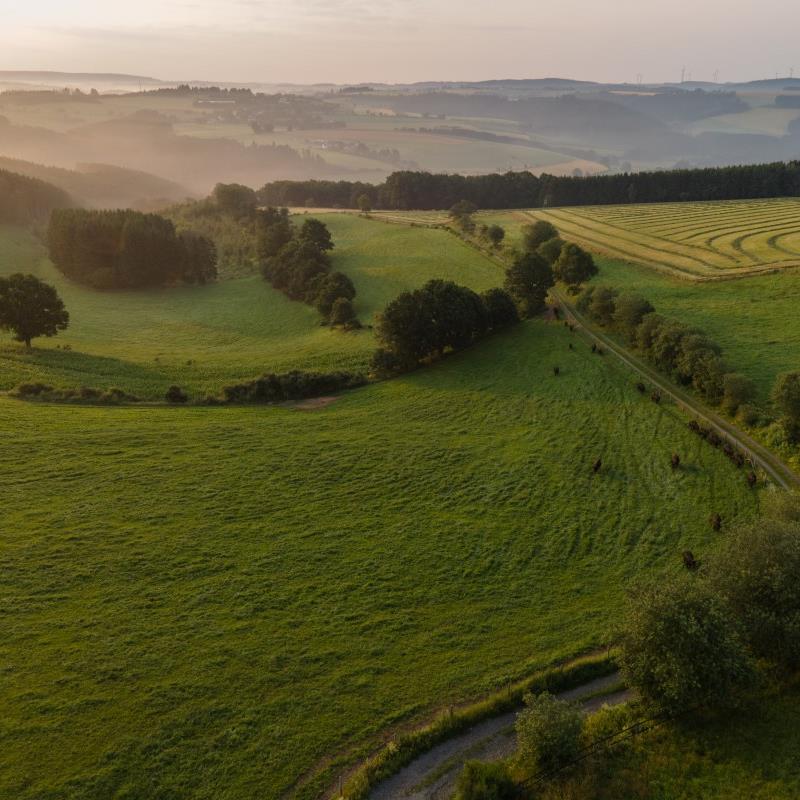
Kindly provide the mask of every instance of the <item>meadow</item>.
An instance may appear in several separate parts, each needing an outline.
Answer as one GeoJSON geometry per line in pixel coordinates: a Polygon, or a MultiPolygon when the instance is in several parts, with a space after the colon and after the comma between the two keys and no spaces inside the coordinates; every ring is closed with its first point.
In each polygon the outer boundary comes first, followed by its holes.
{"type": "MultiPolygon", "coordinates": [[[[221,281],[215,285],[128,292],[98,292],[69,283],[50,263],[41,244],[22,229],[7,228],[0,231],[0,274],[31,271],[57,287],[71,315],[70,329],[53,339],[38,339],[31,354],[4,335],[0,348],[0,392],[23,382],[40,381],[58,386],[107,388],[114,385],[145,399],[160,399],[167,387],[176,382],[195,396],[219,392],[224,385],[271,371],[281,372],[293,369],[365,371],[376,345],[370,329],[348,333],[322,327],[315,309],[289,300],[257,276],[221,281]]],[[[333,214],[322,217],[331,229],[335,241],[334,268],[349,274],[357,289],[356,310],[365,325],[400,291],[420,286],[433,276],[451,279],[481,291],[503,283],[499,268],[447,232],[385,225],[351,216],[333,214]]]]}
{"type": "Polygon", "coordinates": [[[673,275],[700,280],[717,279],[740,275],[754,274],[777,268],[800,266],[800,198],[757,200],[541,209],[508,215],[519,226],[522,222],[543,219],[550,221],[568,238],[604,255],[644,264],[673,275]]]}
{"type": "Polygon", "coordinates": [[[684,417],[637,394],[630,375],[555,324],[534,320],[420,372],[353,392],[318,412],[262,408],[81,407],[31,404],[0,398],[4,430],[2,537],[4,633],[2,643],[0,796],[26,800],[47,798],[315,796],[342,768],[374,747],[388,728],[428,716],[432,709],[473,697],[543,665],[609,642],[625,588],[639,575],[670,566],[678,569],[683,548],[702,554],[714,535],[707,523],[712,510],[728,521],[756,513],[759,498],[724,456],[687,431],[684,417]],[[674,450],[682,454],[682,470],[669,468],[674,450]],[[590,465],[602,455],[604,471],[593,477],[590,465]]]}

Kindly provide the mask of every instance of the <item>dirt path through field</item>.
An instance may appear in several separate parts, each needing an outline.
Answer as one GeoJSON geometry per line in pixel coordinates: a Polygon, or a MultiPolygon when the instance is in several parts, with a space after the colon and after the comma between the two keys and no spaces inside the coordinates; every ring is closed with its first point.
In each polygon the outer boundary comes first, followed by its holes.
{"type": "MultiPolygon", "coordinates": [[[[398,773],[377,786],[369,796],[371,800],[444,800],[451,796],[462,767],[467,760],[495,761],[510,756],[516,748],[514,724],[518,712],[510,712],[478,724],[461,735],[451,738],[419,757],[398,773]]],[[[599,709],[603,704],[616,705],[627,701],[632,694],[626,690],[598,696],[602,692],[612,688],[620,682],[619,673],[614,673],[558,695],[562,699],[579,701],[587,713],[599,709]]]]}

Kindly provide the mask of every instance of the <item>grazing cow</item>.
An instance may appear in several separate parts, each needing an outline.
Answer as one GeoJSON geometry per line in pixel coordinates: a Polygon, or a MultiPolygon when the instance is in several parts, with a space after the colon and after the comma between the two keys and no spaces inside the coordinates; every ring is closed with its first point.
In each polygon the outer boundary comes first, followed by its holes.
{"type": "Polygon", "coordinates": [[[651,394],[651,400],[657,404],[660,404],[661,400],[661,396],[659,392],[654,390],[651,394]]]}
{"type": "Polygon", "coordinates": [[[683,563],[686,569],[692,571],[697,570],[700,565],[700,563],[695,557],[691,550],[685,550],[682,555],[683,563]]]}
{"type": "Polygon", "coordinates": [[[594,343],[593,343],[591,348],[591,352],[594,353],[598,352],[597,351],[597,345],[594,343]]]}
{"type": "Polygon", "coordinates": [[[558,366],[554,366],[553,369],[554,376],[556,376],[556,377],[560,375],[560,367],[558,366]]]}
{"type": "Polygon", "coordinates": [[[602,466],[602,461],[599,457],[596,462],[593,465],[593,473],[596,474],[599,472],[602,466]]]}
{"type": "Polygon", "coordinates": [[[677,453],[673,453],[671,457],[671,466],[673,471],[679,469],[681,461],[680,457],[677,453]]]}
{"type": "Polygon", "coordinates": [[[755,472],[751,471],[747,477],[747,483],[750,488],[754,488],[757,483],[757,476],[755,472]]]}
{"type": "Polygon", "coordinates": [[[715,513],[710,516],[709,522],[712,528],[715,532],[720,532],[722,525],[722,519],[719,513],[715,513]]]}
{"type": "Polygon", "coordinates": [[[574,350],[573,344],[570,342],[568,345],[568,346],[570,350],[574,350]]]}
{"type": "Polygon", "coordinates": [[[642,394],[646,393],[646,388],[645,384],[640,381],[641,382],[637,382],[636,387],[637,391],[642,394]]]}

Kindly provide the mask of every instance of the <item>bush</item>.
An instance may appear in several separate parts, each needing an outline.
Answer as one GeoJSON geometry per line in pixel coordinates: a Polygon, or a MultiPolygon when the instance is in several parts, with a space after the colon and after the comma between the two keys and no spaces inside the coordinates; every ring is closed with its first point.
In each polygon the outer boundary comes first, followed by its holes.
{"type": "Polygon", "coordinates": [[[712,708],[736,704],[741,693],[754,685],[755,669],[742,637],[740,627],[721,598],[703,583],[684,575],[679,577],[665,577],[659,582],[637,587],[631,592],[623,620],[620,663],[628,685],[637,689],[645,701],[669,712],[681,712],[700,706],[712,708]]]}
{"type": "Polygon", "coordinates": [[[746,403],[739,406],[736,416],[741,423],[749,427],[757,427],[761,422],[761,415],[757,407],[748,403],[746,403]]]}
{"type": "Polygon", "coordinates": [[[519,794],[516,785],[509,773],[508,767],[502,763],[486,763],[475,761],[468,761],[464,766],[457,783],[455,794],[455,800],[512,800],[519,794]]]}
{"type": "Polygon", "coordinates": [[[547,692],[536,695],[529,694],[524,698],[526,706],[518,715],[515,725],[518,743],[518,762],[529,770],[546,773],[565,767],[577,757],[580,751],[583,728],[583,717],[579,705],[560,700],[547,692]]]}
{"type": "Polygon", "coordinates": [[[184,404],[188,402],[188,396],[178,385],[171,385],[166,392],[165,397],[166,402],[173,404],[184,404]]]}
{"type": "Polygon", "coordinates": [[[106,390],[85,386],[78,389],[60,389],[47,384],[39,383],[23,383],[14,388],[9,394],[19,399],[32,399],[50,402],[83,403],[113,404],[139,402],[139,398],[117,387],[112,387],[106,390]]]}
{"type": "Polygon", "coordinates": [[[343,372],[325,373],[294,371],[289,373],[277,374],[271,373],[249,382],[228,386],[223,389],[225,401],[232,404],[255,403],[274,403],[318,397],[362,386],[367,382],[363,375],[343,372]]]}
{"type": "Polygon", "coordinates": [[[750,379],[743,375],[738,373],[729,373],[723,376],[723,394],[722,398],[723,406],[728,413],[735,414],[741,405],[751,402],[754,398],[756,394],[756,389],[754,384],[750,379]]]}
{"type": "Polygon", "coordinates": [[[344,297],[339,297],[335,301],[332,307],[329,319],[330,326],[341,327],[347,330],[352,330],[362,327],[354,310],[351,300],[344,297]]]}

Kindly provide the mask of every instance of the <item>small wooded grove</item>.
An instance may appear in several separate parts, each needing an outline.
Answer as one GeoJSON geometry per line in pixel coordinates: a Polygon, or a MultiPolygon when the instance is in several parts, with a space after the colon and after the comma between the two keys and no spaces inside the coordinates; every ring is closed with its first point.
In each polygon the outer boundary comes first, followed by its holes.
{"type": "Polygon", "coordinates": [[[171,221],[155,214],[146,214],[131,210],[107,210],[57,209],[51,215],[47,235],[50,258],[58,269],[71,280],[100,289],[128,289],[172,285],[181,283],[200,284],[215,280],[217,275],[217,257],[215,245],[210,239],[190,231],[177,233],[171,221]]]}
{"type": "Polygon", "coordinates": [[[382,184],[342,181],[279,181],[266,184],[258,193],[262,204],[298,206],[308,204],[341,208],[360,208],[360,198],[366,198],[373,209],[402,210],[423,210],[448,209],[461,200],[469,201],[479,208],[528,208],[560,206],[720,200],[800,196],[800,161],[741,166],[687,169],[579,177],[536,176],[528,172],[468,176],[409,171],[399,171],[392,174],[382,184]]]}
{"type": "Polygon", "coordinates": [[[287,209],[270,207],[256,213],[257,250],[264,278],[290,298],[314,306],[328,324],[349,329],[361,327],[351,303],[357,294],[352,282],[343,272],[333,272],[329,252],[335,247],[330,233],[325,223],[313,218],[305,219],[300,227],[293,225],[287,209]]]}
{"type": "Polygon", "coordinates": [[[66,192],[44,181],[5,170],[0,170],[0,223],[25,225],[45,222],[52,211],[74,205],[74,202],[66,192]]]}

